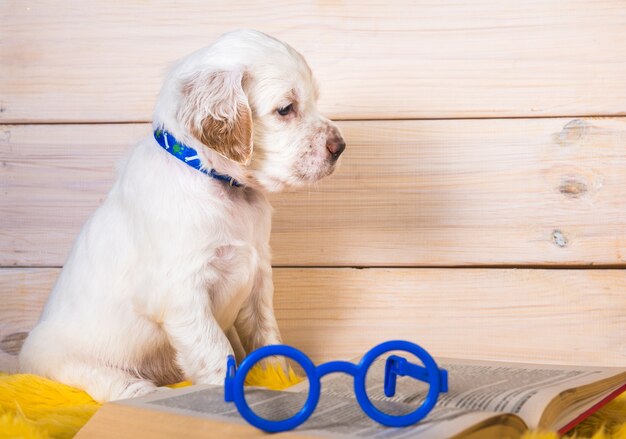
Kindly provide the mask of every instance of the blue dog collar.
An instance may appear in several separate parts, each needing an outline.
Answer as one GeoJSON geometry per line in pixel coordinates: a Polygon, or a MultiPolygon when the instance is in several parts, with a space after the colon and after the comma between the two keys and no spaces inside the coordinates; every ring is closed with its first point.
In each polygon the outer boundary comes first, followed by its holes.
{"type": "Polygon", "coordinates": [[[154,137],[158,144],[166,151],[184,163],[193,168],[215,179],[229,183],[229,185],[239,187],[244,185],[228,175],[219,173],[212,169],[208,170],[203,168],[198,154],[196,150],[180,142],[168,132],[162,129],[158,129],[154,131],[154,137]]]}

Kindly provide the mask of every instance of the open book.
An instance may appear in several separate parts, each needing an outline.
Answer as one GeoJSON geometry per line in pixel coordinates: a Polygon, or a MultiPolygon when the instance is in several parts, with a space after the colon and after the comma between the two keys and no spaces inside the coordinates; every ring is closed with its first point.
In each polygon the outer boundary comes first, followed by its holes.
{"type": "MultiPolygon", "coordinates": [[[[440,394],[436,407],[420,423],[404,428],[389,428],[378,424],[363,413],[355,399],[352,376],[340,374],[327,375],[322,380],[322,397],[312,417],[296,430],[279,435],[295,436],[345,438],[368,437],[403,438],[407,437],[426,438],[458,437],[463,438],[520,437],[526,429],[550,429],[564,433],[626,389],[626,369],[576,367],[443,359],[438,359],[438,365],[448,370],[449,392],[440,394]]],[[[233,403],[225,403],[221,386],[196,385],[185,388],[157,392],[145,397],[106,404],[76,437],[118,437],[122,436],[169,437],[252,437],[265,434],[246,424],[233,403]]],[[[390,414],[404,414],[420,405],[427,389],[423,383],[405,377],[398,381],[396,396],[386,398],[383,392],[384,360],[378,360],[368,372],[366,384],[369,398],[378,408],[390,414]]],[[[303,405],[309,383],[305,381],[285,391],[272,391],[253,387],[246,391],[246,399],[253,410],[269,419],[280,419],[290,416],[303,405]]]]}

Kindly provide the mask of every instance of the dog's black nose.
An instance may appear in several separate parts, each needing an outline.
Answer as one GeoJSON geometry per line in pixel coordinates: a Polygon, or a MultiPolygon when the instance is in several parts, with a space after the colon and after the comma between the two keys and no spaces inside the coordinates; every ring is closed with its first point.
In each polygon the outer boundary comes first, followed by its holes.
{"type": "Polygon", "coordinates": [[[334,137],[331,139],[327,140],[326,147],[332,156],[333,160],[337,160],[342,153],[345,149],[346,145],[344,140],[340,137],[334,137]]]}

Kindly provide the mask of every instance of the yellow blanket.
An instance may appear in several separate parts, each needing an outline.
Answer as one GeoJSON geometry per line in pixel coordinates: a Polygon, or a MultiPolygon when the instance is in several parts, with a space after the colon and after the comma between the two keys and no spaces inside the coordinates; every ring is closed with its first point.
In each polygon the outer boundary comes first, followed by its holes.
{"type": "MultiPolygon", "coordinates": [[[[27,439],[70,438],[84,425],[100,406],[83,391],[33,375],[19,374],[14,375],[0,374],[0,438],[23,438],[27,439]]],[[[576,438],[591,438],[596,439],[621,438],[626,439],[626,393],[578,426],[574,433],[576,438]]],[[[262,385],[272,389],[281,389],[300,381],[294,374],[285,375],[281,370],[268,370],[256,369],[250,372],[248,379],[250,384],[262,385]]],[[[557,439],[558,434],[550,432],[528,432],[523,439],[557,439]]],[[[174,387],[188,385],[188,383],[182,383],[174,387]]]]}

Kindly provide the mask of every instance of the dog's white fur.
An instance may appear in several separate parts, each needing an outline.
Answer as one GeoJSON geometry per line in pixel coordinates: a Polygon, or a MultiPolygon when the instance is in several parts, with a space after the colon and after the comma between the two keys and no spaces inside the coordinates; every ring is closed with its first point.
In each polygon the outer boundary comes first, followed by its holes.
{"type": "Polygon", "coordinates": [[[198,151],[204,166],[232,176],[246,185],[241,189],[207,176],[167,154],[150,135],[136,145],[119,170],[118,178],[103,204],[85,224],[54,287],[39,322],[25,342],[20,357],[21,371],[39,374],[86,390],[95,400],[104,401],[143,395],[166,383],[187,379],[200,383],[223,383],[226,359],[238,337],[246,351],[281,341],[272,306],[273,291],[269,243],[271,208],[263,193],[313,182],[332,172],[344,144],[337,127],[316,111],[318,92],[310,70],[302,56],[286,44],[259,32],[245,30],[225,34],[212,45],[185,58],[171,69],[155,107],[154,128],[165,128],[177,138],[198,151]],[[291,105],[293,110],[282,116],[277,110],[291,105]]]}

